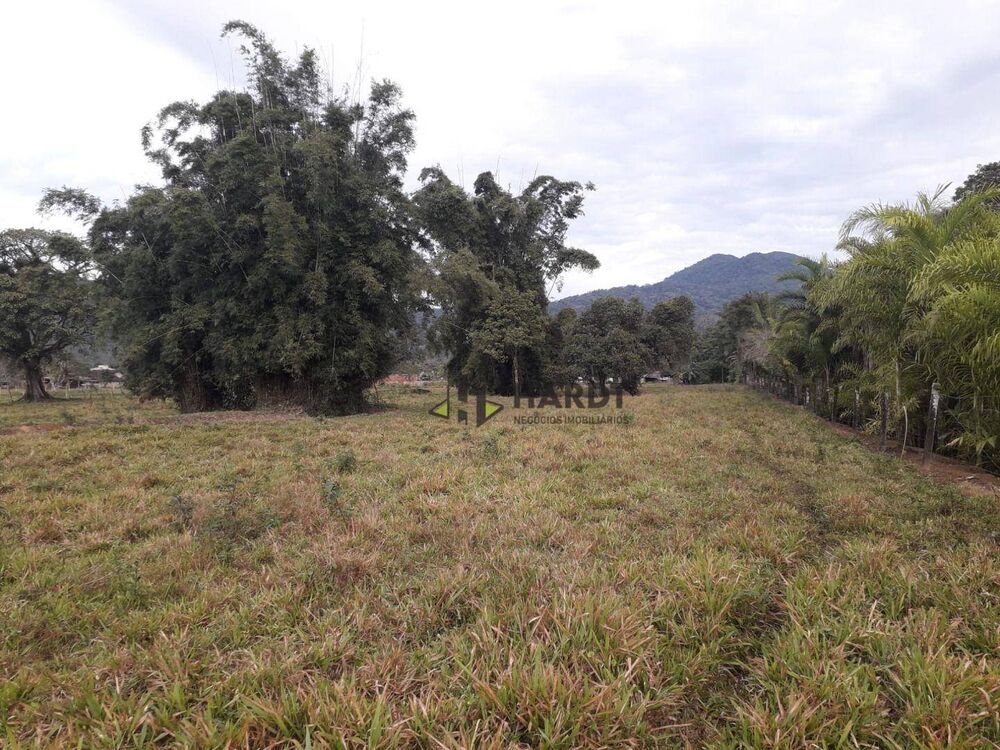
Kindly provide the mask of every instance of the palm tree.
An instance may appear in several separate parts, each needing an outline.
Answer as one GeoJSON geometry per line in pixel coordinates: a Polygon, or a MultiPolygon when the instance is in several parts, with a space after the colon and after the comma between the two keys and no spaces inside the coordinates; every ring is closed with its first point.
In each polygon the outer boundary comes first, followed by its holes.
{"type": "Polygon", "coordinates": [[[995,451],[1000,443],[1000,215],[992,213],[984,218],[975,231],[965,238],[947,246],[918,275],[910,293],[915,303],[926,305],[928,310],[914,334],[920,340],[923,354],[943,392],[950,394],[955,401],[954,416],[961,428],[951,444],[973,454],[979,464],[987,451],[995,451]]]}
{"type": "Polygon", "coordinates": [[[835,346],[838,338],[836,316],[829,311],[821,311],[816,300],[819,289],[830,280],[833,274],[833,267],[825,254],[819,260],[801,258],[796,261],[797,268],[780,275],[778,281],[799,281],[797,289],[787,290],[778,295],[777,300],[783,305],[778,317],[777,334],[774,345],[785,371],[792,373],[800,390],[804,380],[814,380],[821,376],[823,392],[829,392],[837,361],[835,346]]]}
{"type": "Polygon", "coordinates": [[[816,296],[821,312],[839,311],[841,332],[837,347],[859,346],[875,382],[894,391],[896,409],[901,419],[901,442],[905,449],[910,412],[930,389],[938,370],[928,335],[928,318],[943,287],[918,285],[923,272],[951,252],[947,249],[976,235],[989,213],[982,204],[1000,194],[994,191],[967,196],[954,205],[947,205],[943,197],[946,185],[933,194],[919,194],[914,204],[885,205],[877,204],[860,209],[845,222],[838,247],[850,256],[828,283],[820,286],[816,296]]]}

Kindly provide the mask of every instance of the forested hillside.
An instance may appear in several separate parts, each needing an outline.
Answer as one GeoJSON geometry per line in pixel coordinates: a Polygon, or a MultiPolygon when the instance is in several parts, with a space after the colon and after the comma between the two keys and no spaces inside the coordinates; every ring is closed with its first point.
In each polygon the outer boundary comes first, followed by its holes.
{"type": "Polygon", "coordinates": [[[719,312],[725,304],[748,292],[779,293],[789,288],[788,283],[779,281],[777,276],[791,270],[799,256],[784,252],[753,253],[740,257],[724,254],[712,255],[653,284],[627,286],[598,290],[553,301],[548,308],[554,313],[567,307],[583,311],[597,298],[611,296],[626,299],[638,298],[647,308],[676,296],[686,295],[694,302],[696,316],[702,317],[719,312]]]}

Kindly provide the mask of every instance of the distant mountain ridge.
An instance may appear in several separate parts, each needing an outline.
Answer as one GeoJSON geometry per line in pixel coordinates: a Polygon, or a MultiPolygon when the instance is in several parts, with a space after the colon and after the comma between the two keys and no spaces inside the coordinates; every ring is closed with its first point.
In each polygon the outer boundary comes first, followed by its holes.
{"type": "Polygon", "coordinates": [[[611,296],[627,299],[638,298],[647,309],[659,302],[681,295],[688,295],[695,304],[696,317],[703,318],[717,314],[725,304],[751,291],[767,292],[773,294],[794,287],[794,282],[779,282],[776,276],[795,268],[795,262],[801,257],[791,253],[775,251],[766,253],[754,252],[741,257],[725,254],[714,254],[655,283],[646,285],[632,285],[592,291],[550,302],[549,311],[553,314],[566,307],[571,307],[579,311],[586,309],[597,298],[611,296]]]}

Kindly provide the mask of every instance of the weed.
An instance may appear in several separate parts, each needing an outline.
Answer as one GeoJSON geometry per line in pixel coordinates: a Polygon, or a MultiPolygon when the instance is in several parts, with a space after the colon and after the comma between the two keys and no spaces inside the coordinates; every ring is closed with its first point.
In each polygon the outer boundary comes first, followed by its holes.
{"type": "Polygon", "coordinates": [[[191,530],[195,507],[193,502],[179,494],[172,496],[170,502],[171,520],[171,524],[176,530],[180,531],[191,530]]]}
{"type": "Polygon", "coordinates": [[[502,455],[502,448],[500,440],[501,436],[499,432],[494,431],[486,434],[482,441],[481,448],[482,455],[488,459],[494,459],[502,455]]]}
{"type": "Polygon", "coordinates": [[[321,492],[321,501],[331,515],[343,518],[349,515],[350,510],[344,501],[343,494],[339,481],[333,478],[328,478],[323,481],[321,492]]]}
{"type": "Polygon", "coordinates": [[[208,514],[198,529],[198,533],[215,544],[219,550],[226,554],[230,553],[236,548],[254,541],[270,530],[275,528],[281,524],[281,519],[275,512],[266,507],[260,507],[247,497],[231,496],[226,499],[213,511],[208,514]]]}
{"type": "Polygon", "coordinates": [[[332,461],[334,470],[339,474],[347,474],[353,472],[357,465],[357,459],[355,453],[349,449],[337,453],[332,461]]]}

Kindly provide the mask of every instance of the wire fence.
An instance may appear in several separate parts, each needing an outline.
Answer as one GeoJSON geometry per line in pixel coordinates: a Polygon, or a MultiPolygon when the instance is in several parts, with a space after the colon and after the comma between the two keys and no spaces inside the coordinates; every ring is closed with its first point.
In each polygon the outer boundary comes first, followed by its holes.
{"type": "MultiPolygon", "coordinates": [[[[49,395],[56,399],[69,400],[90,400],[121,397],[128,394],[121,383],[113,383],[89,384],[73,387],[66,385],[59,386],[53,385],[46,388],[49,395]]],[[[8,405],[23,401],[24,393],[24,384],[13,381],[0,382],[0,403],[8,405]]]]}
{"type": "Polygon", "coordinates": [[[938,383],[932,385],[926,399],[926,414],[921,409],[914,415],[904,412],[905,425],[894,424],[892,395],[884,390],[874,393],[863,393],[860,389],[847,387],[837,384],[826,385],[815,382],[806,382],[774,376],[746,373],[742,379],[747,385],[804,408],[834,423],[845,424],[857,430],[865,429],[878,435],[881,449],[885,449],[891,436],[903,453],[909,447],[922,451],[922,462],[926,463],[938,447],[941,400],[938,383]]]}

